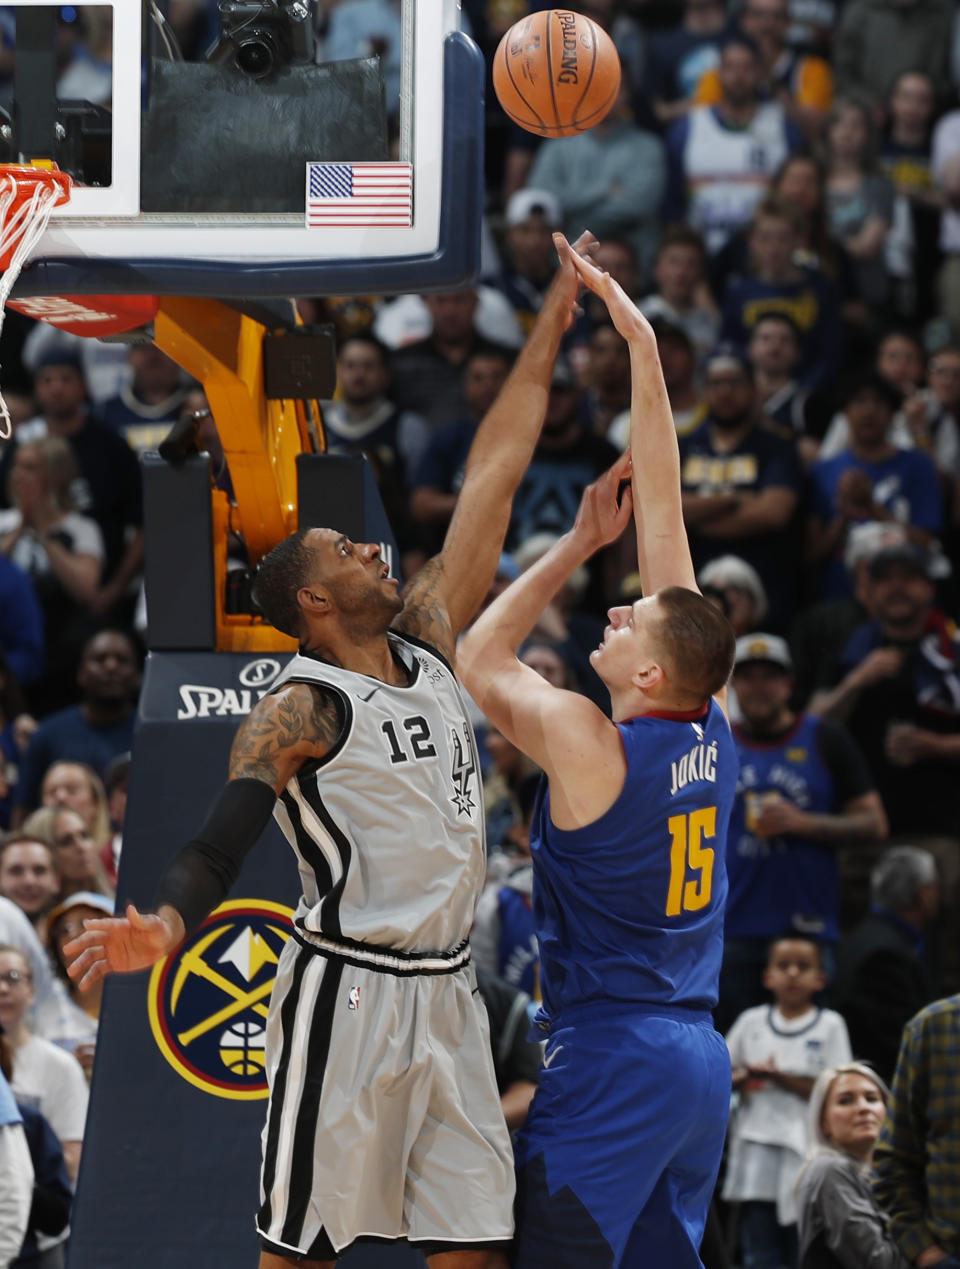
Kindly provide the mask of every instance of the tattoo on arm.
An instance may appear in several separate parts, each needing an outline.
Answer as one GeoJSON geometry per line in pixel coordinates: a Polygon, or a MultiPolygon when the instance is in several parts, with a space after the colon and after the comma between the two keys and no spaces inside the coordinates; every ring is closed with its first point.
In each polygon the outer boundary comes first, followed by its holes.
{"type": "Polygon", "coordinates": [[[251,778],[268,783],[279,792],[293,773],[306,761],[325,756],[337,741],[344,721],[341,703],[335,695],[306,684],[294,684],[284,692],[264,698],[242,724],[235,737],[231,752],[229,769],[230,779],[251,778]]]}
{"type": "Polygon", "coordinates": [[[443,590],[443,565],[440,556],[429,561],[413,579],[406,592],[404,609],[393,624],[394,629],[421,639],[442,653],[445,658],[452,663],[455,650],[455,640],[443,590]]]}

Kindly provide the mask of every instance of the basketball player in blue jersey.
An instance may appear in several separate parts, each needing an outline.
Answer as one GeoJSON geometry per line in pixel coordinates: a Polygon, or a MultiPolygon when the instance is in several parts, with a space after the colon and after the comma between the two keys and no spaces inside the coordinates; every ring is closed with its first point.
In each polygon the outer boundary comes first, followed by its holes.
{"type": "Polygon", "coordinates": [[[331,528],[314,528],[290,536],[261,561],[254,592],[272,624],[298,638],[302,649],[240,727],[231,751],[230,777],[200,833],[173,859],[160,884],[155,913],[92,921],[68,947],[72,976],[86,986],[111,971],[142,969],[172,951],[223,899],[272,813],[296,853],[303,892],[279,965],[267,1025],[268,1116],[264,1132],[260,1211],[261,1269],[327,1267],[360,1237],[403,1238],[423,1249],[433,1269],[501,1269],[513,1226],[513,1165],[493,1069],[488,1029],[467,942],[486,867],[477,749],[452,667],[457,635],[481,604],[495,575],[516,490],[533,453],[547,405],[553,363],[581,283],[568,253],[507,383],[477,431],[445,545],[400,595],[374,543],[357,544],[331,528]]]}
{"type": "Polygon", "coordinates": [[[726,838],[739,764],[724,710],[725,686],[735,653],[733,633],[718,609],[698,593],[683,524],[678,447],[652,329],[618,285],[587,262],[573,257],[582,278],[606,303],[615,326],[629,343],[632,368],[631,451],[585,493],[574,528],[485,611],[461,642],[459,664],[464,683],[488,718],[547,773],[531,831],[535,913],[541,956],[542,1020],[547,1040],[542,1078],[517,1148],[518,1190],[515,1262],[519,1269],[682,1269],[700,1265],[699,1250],[726,1129],[731,1076],[725,1045],[712,1024],[722,952],[726,838]],[[590,658],[610,692],[613,722],[586,698],[552,687],[517,660],[515,650],[572,571],[624,530],[633,510],[644,599],[610,610],[604,640],[590,658]]]}

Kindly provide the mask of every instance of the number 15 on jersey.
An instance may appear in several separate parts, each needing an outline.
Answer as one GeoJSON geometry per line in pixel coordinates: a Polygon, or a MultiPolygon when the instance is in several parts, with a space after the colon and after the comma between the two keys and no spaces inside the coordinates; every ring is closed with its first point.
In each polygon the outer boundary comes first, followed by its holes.
{"type": "Polygon", "coordinates": [[[717,807],[710,806],[687,814],[679,814],[669,818],[667,825],[671,838],[670,863],[670,877],[665,912],[668,917],[678,916],[682,913],[700,910],[710,904],[715,854],[713,849],[702,844],[704,839],[715,837],[717,807]]]}

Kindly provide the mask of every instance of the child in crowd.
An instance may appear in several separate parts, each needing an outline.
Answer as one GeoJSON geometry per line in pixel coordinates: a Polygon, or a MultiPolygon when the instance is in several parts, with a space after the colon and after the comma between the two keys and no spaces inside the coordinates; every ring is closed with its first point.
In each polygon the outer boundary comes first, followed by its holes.
{"type": "Polygon", "coordinates": [[[796,1212],[793,1190],[808,1148],[807,1102],[816,1076],[829,1066],[849,1062],[852,1056],[845,1023],[839,1013],[816,1006],[812,998],[826,985],[819,947],[815,941],[792,933],[778,939],[771,945],[763,982],[775,1002],[746,1010],[738,1017],[726,1038],[733,1068],[733,1087],[741,1096],[730,1131],[728,1162],[722,1197],[739,1203],[743,1269],[794,1269],[797,1261],[796,1212]]]}

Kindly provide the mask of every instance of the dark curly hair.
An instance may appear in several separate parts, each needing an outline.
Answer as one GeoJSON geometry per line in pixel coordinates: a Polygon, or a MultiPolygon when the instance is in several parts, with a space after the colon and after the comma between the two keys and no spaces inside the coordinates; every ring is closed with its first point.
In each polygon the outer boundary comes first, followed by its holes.
{"type": "Polygon", "coordinates": [[[304,542],[309,529],[301,529],[280,542],[261,560],[257,568],[252,589],[253,600],[265,617],[275,628],[295,638],[300,639],[300,612],[296,593],[305,584],[313,562],[310,552],[304,542]]]}

